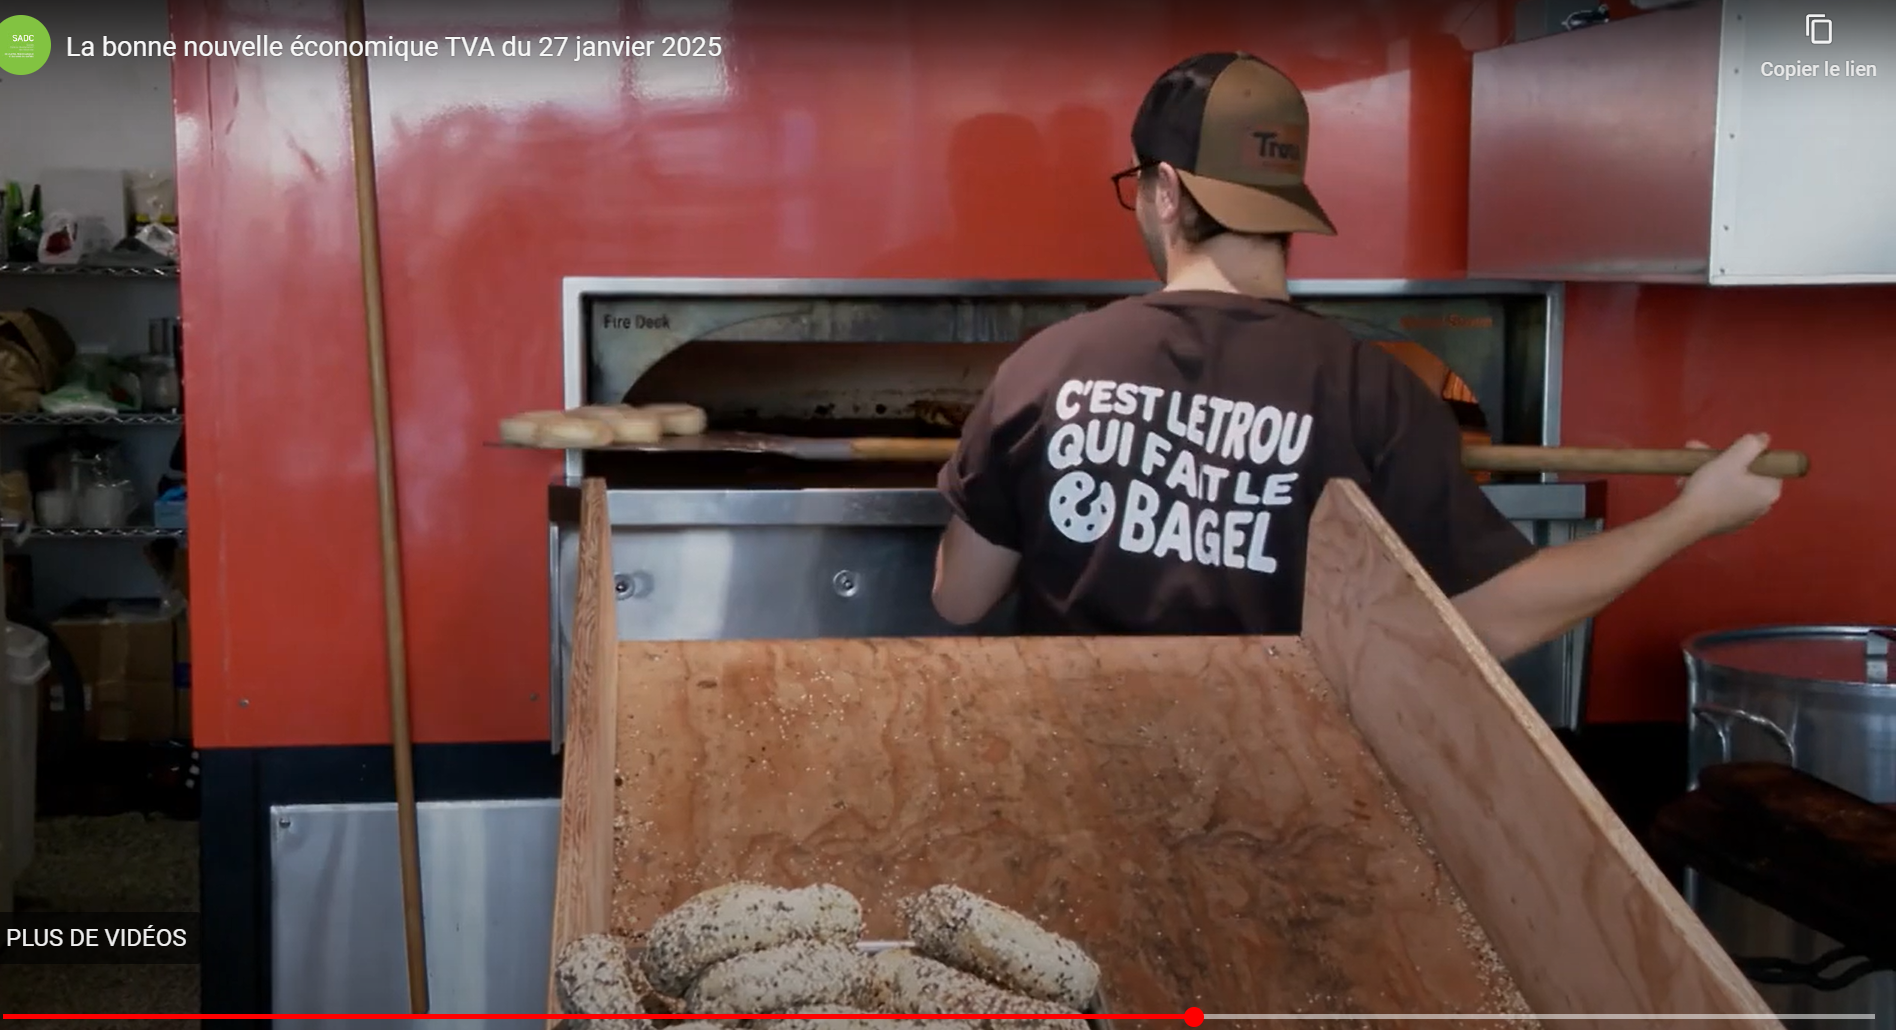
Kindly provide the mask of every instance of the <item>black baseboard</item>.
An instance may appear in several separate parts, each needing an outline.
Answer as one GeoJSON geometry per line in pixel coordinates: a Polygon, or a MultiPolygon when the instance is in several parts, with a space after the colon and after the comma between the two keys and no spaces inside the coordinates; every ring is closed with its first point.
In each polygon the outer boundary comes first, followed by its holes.
{"type": "MultiPolygon", "coordinates": [[[[269,810],[276,805],[393,802],[393,759],[389,747],[314,747],[296,748],[208,750],[201,755],[200,869],[203,919],[201,1006],[209,1014],[270,1013],[269,810]]],[[[432,801],[555,797],[560,791],[560,762],[546,743],[420,745],[413,750],[417,800],[432,801]]]]}

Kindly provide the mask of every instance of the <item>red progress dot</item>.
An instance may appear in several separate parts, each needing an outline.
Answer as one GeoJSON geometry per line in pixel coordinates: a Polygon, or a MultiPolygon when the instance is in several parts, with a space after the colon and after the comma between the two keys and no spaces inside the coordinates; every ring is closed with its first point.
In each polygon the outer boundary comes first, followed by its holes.
{"type": "Polygon", "coordinates": [[[1191,1027],[1197,1027],[1203,1024],[1205,1017],[1202,1009],[1195,1006],[1187,1009],[1184,1014],[1184,1022],[1191,1027]]]}

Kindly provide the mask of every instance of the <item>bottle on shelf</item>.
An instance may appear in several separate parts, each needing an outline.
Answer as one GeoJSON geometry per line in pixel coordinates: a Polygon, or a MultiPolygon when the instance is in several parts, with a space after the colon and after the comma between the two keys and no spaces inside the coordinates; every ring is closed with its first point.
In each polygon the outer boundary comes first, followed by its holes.
{"type": "Polygon", "coordinates": [[[0,202],[0,261],[37,261],[42,225],[41,198],[39,185],[32,187],[30,200],[26,199],[18,182],[9,181],[6,186],[4,200],[0,202]]]}
{"type": "Polygon", "coordinates": [[[148,353],[141,361],[140,372],[142,409],[147,412],[174,414],[179,412],[182,404],[181,380],[177,363],[177,319],[157,318],[150,321],[148,328],[148,353]]]}

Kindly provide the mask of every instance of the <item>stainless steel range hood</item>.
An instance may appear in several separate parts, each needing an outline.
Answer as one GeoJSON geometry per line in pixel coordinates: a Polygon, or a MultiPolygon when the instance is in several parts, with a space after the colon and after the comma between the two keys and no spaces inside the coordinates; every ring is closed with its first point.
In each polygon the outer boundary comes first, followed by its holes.
{"type": "Polygon", "coordinates": [[[1473,79],[1469,275],[1494,279],[1589,280],[1745,285],[1896,282],[1896,52],[1896,3],[1889,0],[1715,0],[1536,39],[1476,54],[1473,79]]]}

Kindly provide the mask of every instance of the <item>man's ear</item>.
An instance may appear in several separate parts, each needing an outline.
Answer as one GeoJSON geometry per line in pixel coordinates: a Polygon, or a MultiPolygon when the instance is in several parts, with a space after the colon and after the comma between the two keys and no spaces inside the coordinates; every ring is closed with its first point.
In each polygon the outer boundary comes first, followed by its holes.
{"type": "Polygon", "coordinates": [[[1162,224],[1176,224],[1180,215],[1180,198],[1182,194],[1182,184],[1175,169],[1167,163],[1162,163],[1157,166],[1158,177],[1154,185],[1155,212],[1162,224]]]}

